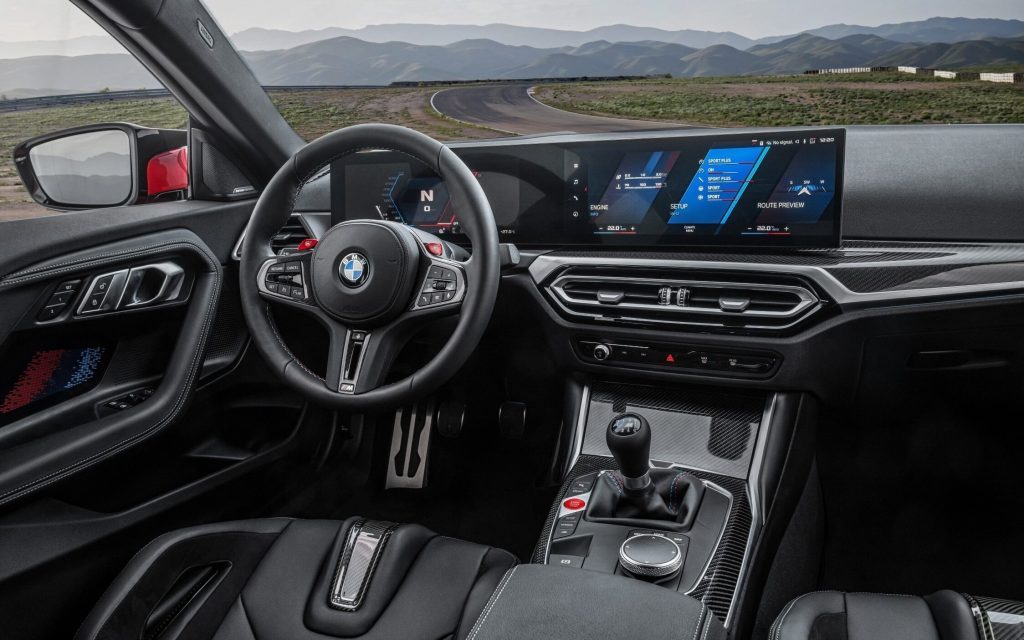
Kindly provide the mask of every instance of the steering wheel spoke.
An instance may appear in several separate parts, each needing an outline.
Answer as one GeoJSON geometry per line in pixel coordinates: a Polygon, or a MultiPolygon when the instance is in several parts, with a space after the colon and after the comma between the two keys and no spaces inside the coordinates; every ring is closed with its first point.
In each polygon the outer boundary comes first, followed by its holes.
{"type": "Polygon", "coordinates": [[[345,395],[355,395],[374,390],[383,384],[396,357],[412,332],[409,320],[404,318],[383,327],[376,327],[370,330],[349,327],[335,320],[329,322],[330,345],[325,383],[331,391],[345,395]]]}

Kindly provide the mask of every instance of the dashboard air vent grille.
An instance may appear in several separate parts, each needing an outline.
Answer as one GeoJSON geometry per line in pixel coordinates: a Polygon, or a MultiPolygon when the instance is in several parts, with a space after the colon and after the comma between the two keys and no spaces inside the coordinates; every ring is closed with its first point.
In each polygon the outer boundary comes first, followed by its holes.
{"type": "Polygon", "coordinates": [[[776,278],[757,282],[745,275],[650,272],[640,270],[570,269],[557,277],[547,287],[549,293],[561,309],[572,317],[593,322],[612,322],[659,325],[674,324],[726,329],[779,330],[791,327],[822,306],[822,302],[810,287],[797,278],[776,278]]]}
{"type": "Polygon", "coordinates": [[[303,239],[311,237],[298,216],[292,215],[289,220],[273,237],[271,241],[271,245],[274,253],[279,254],[285,249],[295,249],[303,239]]]}

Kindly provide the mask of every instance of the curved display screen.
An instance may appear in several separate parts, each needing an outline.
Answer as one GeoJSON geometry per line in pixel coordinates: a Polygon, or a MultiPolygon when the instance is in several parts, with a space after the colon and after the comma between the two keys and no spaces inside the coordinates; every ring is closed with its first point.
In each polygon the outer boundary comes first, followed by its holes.
{"type": "MultiPolygon", "coordinates": [[[[667,245],[718,246],[834,247],[840,242],[844,130],[815,129],[803,131],[657,136],[653,138],[552,143],[543,140],[490,146],[468,144],[453,147],[477,176],[490,202],[502,238],[524,246],[579,245],[643,246],[667,245]]],[[[455,241],[462,239],[457,212],[443,181],[418,162],[390,152],[370,152],[344,158],[332,166],[332,204],[335,223],[347,219],[376,218],[408,224],[455,241]]]]}

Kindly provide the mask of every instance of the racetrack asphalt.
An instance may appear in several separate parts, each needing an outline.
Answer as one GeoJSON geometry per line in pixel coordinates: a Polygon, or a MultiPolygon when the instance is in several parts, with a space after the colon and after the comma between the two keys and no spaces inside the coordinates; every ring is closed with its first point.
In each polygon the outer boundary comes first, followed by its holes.
{"type": "Polygon", "coordinates": [[[694,128],[686,125],[662,122],[634,120],[578,114],[554,108],[541,103],[532,97],[529,84],[495,84],[462,86],[440,90],[432,96],[431,103],[434,109],[446,117],[462,122],[485,127],[511,134],[526,135],[559,132],[592,133],[674,129],[694,128]]]}

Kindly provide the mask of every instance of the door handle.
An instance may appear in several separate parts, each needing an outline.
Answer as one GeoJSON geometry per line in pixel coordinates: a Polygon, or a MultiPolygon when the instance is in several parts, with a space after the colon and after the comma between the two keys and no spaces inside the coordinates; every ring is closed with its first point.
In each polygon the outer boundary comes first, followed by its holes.
{"type": "Polygon", "coordinates": [[[185,272],[183,268],[174,262],[160,262],[130,269],[118,309],[125,309],[137,308],[174,300],[180,293],[185,279],[185,272]]]}

